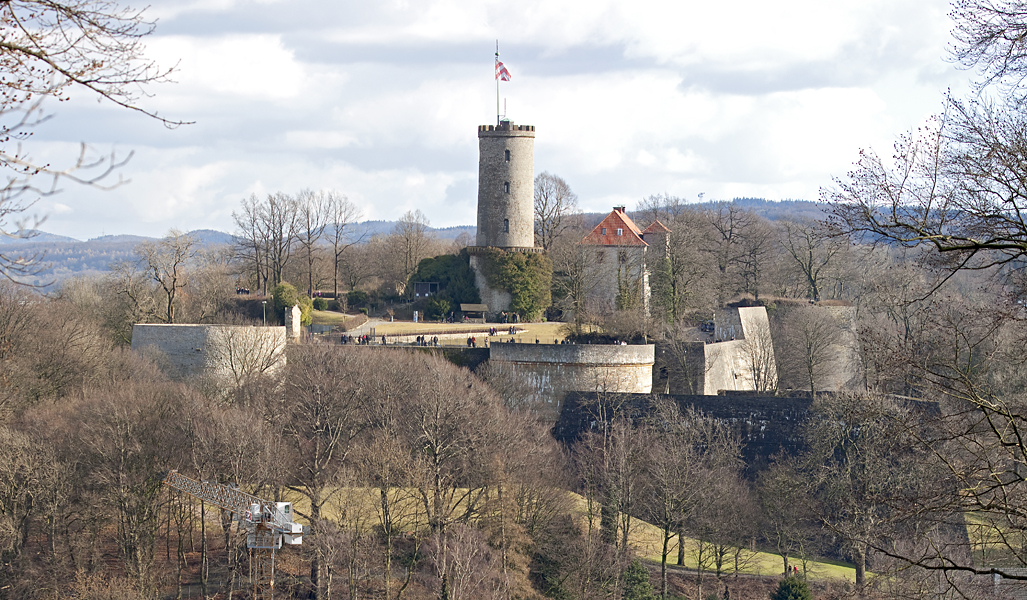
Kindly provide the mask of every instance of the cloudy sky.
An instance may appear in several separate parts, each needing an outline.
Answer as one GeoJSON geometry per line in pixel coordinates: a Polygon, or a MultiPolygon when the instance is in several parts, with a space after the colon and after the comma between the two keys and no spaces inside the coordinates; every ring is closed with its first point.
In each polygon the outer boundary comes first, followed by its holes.
{"type": "Polygon", "coordinates": [[[82,91],[50,108],[55,117],[36,131],[29,148],[35,158],[60,166],[85,141],[97,152],[135,153],[120,173],[130,182],[106,193],[66,184],[60,194],[40,200],[35,209],[49,216],[43,230],[83,239],[109,234],[163,235],[169,228],[234,230],[232,214],[247,195],[306,189],[338,189],[363,209],[363,218],[392,220],[412,209],[422,209],[434,226],[475,224],[478,125],[496,121],[496,89],[492,66],[496,40],[513,80],[500,87],[510,120],[536,126],[535,169],[561,175],[579,195],[582,209],[598,211],[663,192],[690,200],[742,197],[815,200],[819,189],[847,171],[863,147],[888,155],[893,139],[939,110],[946,88],[963,94],[970,75],[945,62],[951,27],[945,0],[804,0],[712,2],[689,0],[416,0],[153,0],[148,14],[159,22],[147,45],[149,55],[163,65],[179,64],[175,83],[153,86],[142,104],[166,117],[196,122],[170,131],[147,117],[99,103],[82,91]]]}

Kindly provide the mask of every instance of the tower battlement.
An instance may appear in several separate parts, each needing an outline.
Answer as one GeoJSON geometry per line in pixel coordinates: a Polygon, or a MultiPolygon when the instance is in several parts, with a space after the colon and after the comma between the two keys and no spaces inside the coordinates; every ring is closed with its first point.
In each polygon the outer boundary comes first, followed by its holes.
{"type": "Polygon", "coordinates": [[[478,125],[478,137],[501,136],[534,137],[535,126],[531,125],[516,125],[511,121],[504,121],[497,125],[478,125]]]}

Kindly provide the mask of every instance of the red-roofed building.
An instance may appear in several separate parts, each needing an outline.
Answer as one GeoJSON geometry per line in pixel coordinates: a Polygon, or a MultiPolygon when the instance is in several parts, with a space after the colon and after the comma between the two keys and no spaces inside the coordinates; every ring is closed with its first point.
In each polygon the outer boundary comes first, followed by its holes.
{"type": "Polygon", "coordinates": [[[623,310],[640,307],[648,314],[649,290],[649,268],[647,264],[654,252],[665,255],[670,230],[657,220],[642,231],[626,213],[624,206],[617,206],[581,241],[581,245],[594,247],[595,272],[598,279],[587,299],[591,312],[607,312],[613,310],[623,310]]]}

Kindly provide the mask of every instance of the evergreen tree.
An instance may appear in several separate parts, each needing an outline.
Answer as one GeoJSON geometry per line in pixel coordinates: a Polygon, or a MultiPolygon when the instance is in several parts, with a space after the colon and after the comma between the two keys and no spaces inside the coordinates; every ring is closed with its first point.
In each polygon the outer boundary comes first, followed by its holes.
{"type": "Polygon", "coordinates": [[[770,600],[813,600],[813,595],[806,582],[796,577],[787,577],[779,583],[779,586],[775,592],[770,595],[770,600]]]}
{"type": "Polygon", "coordinates": [[[625,572],[624,579],[624,592],[623,596],[624,600],[655,600],[656,596],[651,586],[649,579],[649,570],[636,558],[631,563],[625,572]]]}

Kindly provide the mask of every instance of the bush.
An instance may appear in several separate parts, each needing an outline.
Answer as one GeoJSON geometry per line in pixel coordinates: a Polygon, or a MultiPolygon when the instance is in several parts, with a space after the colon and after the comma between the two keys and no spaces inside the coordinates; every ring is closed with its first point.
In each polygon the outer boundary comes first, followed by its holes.
{"type": "Polygon", "coordinates": [[[346,293],[346,299],[349,306],[358,308],[366,305],[368,301],[368,294],[361,290],[354,290],[346,293]]]}
{"type": "Polygon", "coordinates": [[[359,312],[366,316],[368,315],[368,308],[366,307],[361,307],[360,309],[359,307],[359,312]]]}
{"type": "Polygon", "coordinates": [[[796,577],[787,577],[780,582],[776,591],[770,595],[771,600],[813,600],[813,595],[806,582],[796,577]]]}
{"type": "Polygon", "coordinates": [[[284,316],[285,309],[299,303],[299,295],[297,290],[293,285],[283,282],[272,289],[273,306],[276,313],[280,318],[284,316]]]}
{"type": "Polygon", "coordinates": [[[425,316],[431,320],[442,320],[450,312],[451,308],[450,302],[439,296],[433,296],[428,299],[425,312],[425,316]]]}
{"type": "Polygon", "coordinates": [[[416,282],[435,282],[439,284],[438,295],[448,301],[451,306],[463,303],[477,304],[481,301],[475,283],[473,270],[469,266],[469,256],[465,248],[458,255],[442,255],[421,260],[416,271],[411,277],[408,285],[411,290],[416,282]]]}
{"type": "Polygon", "coordinates": [[[283,323],[286,309],[296,305],[300,305],[301,315],[301,325],[310,325],[312,322],[312,309],[313,307],[311,299],[305,296],[301,296],[293,285],[284,282],[276,286],[272,291],[273,305],[276,314],[283,323]]]}
{"type": "Polygon", "coordinates": [[[325,311],[329,309],[329,303],[328,299],[322,297],[318,297],[313,299],[313,308],[320,311],[325,311]]]}

